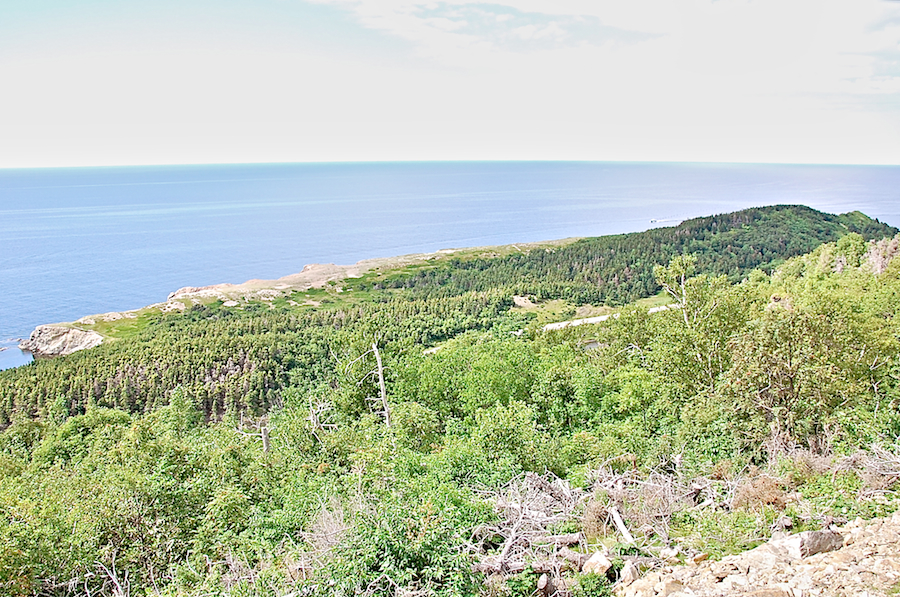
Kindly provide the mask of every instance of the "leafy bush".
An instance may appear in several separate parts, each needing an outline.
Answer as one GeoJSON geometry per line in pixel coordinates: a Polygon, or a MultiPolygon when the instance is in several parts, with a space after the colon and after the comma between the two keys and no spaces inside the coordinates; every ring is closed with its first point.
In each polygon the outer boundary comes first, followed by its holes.
{"type": "Polygon", "coordinates": [[[462,540],[452,510],[438,508],[432,501],[426,499],[415,503],[381,503],[375,511],[360,513],[350,539],[338,549],[333,558],[322,572],[320,580],[312,585],[319,595],[354,595],[366,591],[389,595],[399,594],[404,590],[421,590],[430,594],[451,597],[473,595],[477,590],[477,581],[470,571],[471,563],[462,548],[462,540]]]}
{"type": "Polygon", "coordinates": [[[613,594],[612,587],[606,575],[592,573],[578,575],[577,584],[573,593],[575,597],[611,597],[613,594]]]}

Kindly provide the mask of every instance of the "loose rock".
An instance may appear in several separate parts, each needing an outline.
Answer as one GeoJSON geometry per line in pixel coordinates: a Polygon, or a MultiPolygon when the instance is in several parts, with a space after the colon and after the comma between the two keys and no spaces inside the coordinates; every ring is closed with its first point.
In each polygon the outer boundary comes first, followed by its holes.
{"type": "Polygon", "coordinates": [[[612,566],[612,562],[601,552],[595,552],[584,564],[581,571],[584,573],[605,574],[612,566]]]}
{"type": "Polygon", "coordinates": [[[704,562],[696,556],[688,565],[667,568],[662,572],[652,572],[639,579],[633,579],[624,568],[615,593],[620,597],[678,597],[685,595],[700,597],[834,597],[855,596],[884,597],[895,594],[900,578],[900,511],[891,518],[865,522],[858,519],[844,526],[822,531],[811,531],[790,535],[776,533],[770,541],[752,550],[724,558],[718,562],[704,562]]]}

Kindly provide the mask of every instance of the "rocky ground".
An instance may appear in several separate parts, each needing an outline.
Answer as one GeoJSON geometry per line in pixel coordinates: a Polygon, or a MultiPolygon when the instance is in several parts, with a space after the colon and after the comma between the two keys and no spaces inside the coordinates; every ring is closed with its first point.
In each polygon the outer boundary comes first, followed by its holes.
{"type": "Polygon", "coordinates": [[[780,534],[755,549],[714,562],[699,556],[686,565],[669,566],[633,580],[626,575],[617,586],[616,595],[620,597],[702,597],[725,596],[786,597],[841,596],[878,597],[897,594],[900,589],[900,511],[891,518],[868,521],[858,519],[842,527],[831,526],[828,530],[807,532],[789,536],[780,534]]]}

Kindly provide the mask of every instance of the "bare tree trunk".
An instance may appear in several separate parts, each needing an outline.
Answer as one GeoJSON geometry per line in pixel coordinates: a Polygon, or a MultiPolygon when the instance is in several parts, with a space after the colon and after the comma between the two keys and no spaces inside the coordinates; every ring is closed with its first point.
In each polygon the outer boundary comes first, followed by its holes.
{"type": "Polygon", "coordinates": [[[267,426],[262,426],[261,430],[261,434],[263,446],[264,453],[268,453],[270,448],[269,434],[269,430],[267,426]]]}
{"type": "Polygon", "coordinates": [[[386,394],[386,387],[384,379],[382,359],[376,343],[372,343],[373,351],[376,359],[377,367],[377,374],[379,383],[381,402],[384,413],[386,427],[391,428],[391,416],[386,394]]]}

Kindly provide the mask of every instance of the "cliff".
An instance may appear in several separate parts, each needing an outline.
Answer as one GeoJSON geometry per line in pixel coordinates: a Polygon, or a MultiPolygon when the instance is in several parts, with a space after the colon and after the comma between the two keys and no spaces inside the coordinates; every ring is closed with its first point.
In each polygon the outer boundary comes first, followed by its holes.
{"type": "Polygon", "coordinates": [[[103,337],[97,332],[84,330],[56,325],[41,325],[34,330],[28,339],[19,344],[19,348],[32,353],[36,356],[60,356],[70,354],[77,351],[95,347],[102,343],[103,337]]]}

